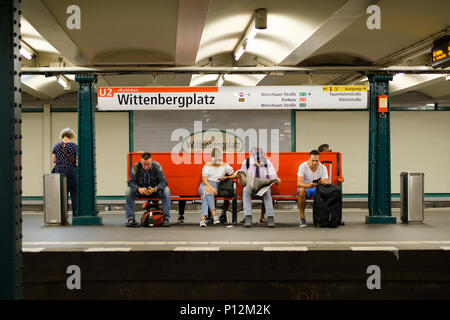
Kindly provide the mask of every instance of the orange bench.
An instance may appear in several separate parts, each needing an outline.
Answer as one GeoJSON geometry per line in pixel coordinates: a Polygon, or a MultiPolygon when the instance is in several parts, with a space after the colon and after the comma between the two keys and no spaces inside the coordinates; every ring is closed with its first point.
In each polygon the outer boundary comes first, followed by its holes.
{"type": "MultiPolygon", "coordinates": [[[[202,200],[198,194],[198,188],[201,182],[201,175],[204,164],[210,160],[209,154],[195,153],[178,154],[164,153],[152,153],[152,159],[160,163],[162,167],[170,188],[172,201],[189,200],[202,200]]],[[[278,186],[273,185],[271,191],[273,200],[297,200],[297,174],[299,165],[303,162],[308,160],[309,156],[309,152],[282,152],[275,154],[268,153],[267,156],[272,162],[282,182],[278,186]]],[[[337,152],[325,152],[321,154],[321,162],[325,164],[330,177],[330,166],[331,168],[331,183],[341,187],[343,181],[342,172],[342,155],[337,152]]],[[[231,165],[235,171],[240,169],[244,161],[249,157],[249,153],[224,153],[224,161],[231,165]]],[[[231,198],[227,198],[217,197],[218,200],[230,200],[233,204],[232,208],[233,212],[232,222],[237,223],[237,200],[242,200],[242,188],[239,184],[235,183],[235,196],[231,198]]],[[[136,162],[140,160],[141,153],[129,153],[127,159],[128,177],[130,176],[131,170],[136,162]]]]}
{"type": "MultiPolygon", "coordinates": [[[[198,188],[202,180],[202,171],[204,164],[210,160],[210,155],[205,159],[202,158],[203,154],[176,154],[172,155],[171,153],[152,153],[152,160],[157,161],[161,166],[168,183],[170,189],[172,201],[183,201],[202,200],[198,193],[198,188]],[[184,157],[183,163],[177,163],[177,160],[172,159],[177,156],[184,157]]],[[[129,153],[127,159],[127,176],[129,180],[131,171],[137,161],[138,162],[141,158],[141,153],[129,153]]],[[[230,198],[220,197],[216,197],[217,200],[228,200],[233,201],[233,211],[236,204],[236,195],[230,198]]],[[[137,200],[149,200],[146,198],[137,198],[137,200]]]]}

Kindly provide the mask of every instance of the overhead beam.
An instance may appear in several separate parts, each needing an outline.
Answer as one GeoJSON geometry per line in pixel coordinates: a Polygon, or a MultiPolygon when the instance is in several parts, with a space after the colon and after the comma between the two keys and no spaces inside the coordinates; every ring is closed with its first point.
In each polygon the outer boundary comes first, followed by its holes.
{"type": "Polygon", "coordinates": [[[73,64],[79,66],[86,66],[91,64],[89,60],[82,53],[65,32],[41,0],[28,0],[23,2],[22,6],[23,8],[23,16],[41,35],[47,41],[67,59],[73,64]]]}
{"type": "Polygon", "coordinates": [[[22,75],[21,79],[23,91],[39,99],[44,100],[50,100],[55,98],[67,92],[64,88],[59,85],[55,79],[50,77],[46,77],[42,75],[22,75]]]}
{"type": "MultiPolygon", "coordinates": [[[[212,0],[179,0],[178,9],[177,25],[176,50],[175,62],[176,66],[186,66],[195,65],[195,63],[208,12],[212,0]]],[[[191,75],[187,74],[176,75],[175,80],[175,84],[183,86],[188,86],[191,81],[191,75]]]]}
{"type": "Polygon", "coordinates": [[[186,66],[195,65],[197,54],[199,48],[202,35],[206,21],[207,15],[211,2],[211,0],[179,0],[178,9],[177,27],[176,46],[176,53],[175,60],[176,66],[186,66]]]}
{"type": "Polygon", "coordinates": [[[404,93],[410,91],[418,91],[422,88],[441,82],[445,81],[445,77],[441,74],[425,74],[406,75],[406,74],[395,78],[390,84],[390,89],[391,95],[396,95],[404,93]]]}
{"type": "Polygon", "coordinates": [[[40,90],[28,84],[27,83],[27,82],[22,80],[22,92],[24,92],[38,99],[43,100],[49,100],[53,99],[53,97],[49,95],[44,93],[40,90]]]}
{"type": "MultiPolygon", "coordinates": [[[[387,67],[395,65],[412,58],[416,57],[425,53],[430,52],[434,42],[444,36],[450,34],[450,28],[446,28],[422,40],[403,49],[393,53],[374,62],[373,65],[383,67],[387,67]]],[[[362,74],[349,74],[338,77],[329,82],[329,84],[343,84],[350,83],[356,81],[362,77],[362,74]]]]}
{"type": "Polygon", "coordinates": [[[381,0],[348,0],[345,4],[326,20],[302,43],[283,60],[278,65],[296,65],[311,56],[316,51],[338,35],[358,19],[365,13],[368,6],[378,3],[381,0]]]}
{"type": "MultiPolygon", "coordinates": [[[[73,65],[78,66],[88,66],[92,65],[92,61],[88,60],[62,28],[41,0],[28,0],[23,2],[22,6],[23,8],[23,16],[39,33],[45,40],[49,43],[65,58],[73,65]]],[[[28,93],[40,99],[47,99],[40,96],[45,96],[56,97],[38,89],[31,88],[26,88],[28,93]]],[[[101,75],[98,79],[99,83],[108,83],[101,75]]],[[[57,96],[65,93],[60,91],[57,96]]],[[[24,87],[30,87],[26,83],[24,87]]]]}
{"type": "MultiPolygon", "coordinates": [[[[277,65],[286,66],[295,66],[312,55],[318,50],[338,35],[358,19],[365,13],[368,6],[378,3],[381,0],[349,0],[331,16],[327,19],[303,42],[282,61],[277,65]]],[[[260,84],[265,85],[273,84],[277,77],[268,75],[265,79],[261,80],[260,84]]]]}
{"type": "Polygon", "coordinates": [[[46,75],[71,74],[83,73],[120,75],[123,74],[154,74],[162,73],[217,74],[221,73],[234,74],[267,74],[273,73],[278,75],[283,74],[308,74],[312,73],[323,74],[332,74],[353,73],[357,72],[364,73],[368,73],[379,72],[393,75],[398,73],[413,74],[450,74],[450,68],[442,69],[434,69],[430,67],[407,67],[405,66],[384,68],[375,66],[338,67],[332,66],[310,67],[212,67],[200,67],[196,66],[182,67],[142,67],[118,66],[116,67],[98,67],[94,68],[82,67],[63,67],[59,68],[47,67],[30,67],[22,69],[22,75],[33,75],[42,74],[46,75]]]}

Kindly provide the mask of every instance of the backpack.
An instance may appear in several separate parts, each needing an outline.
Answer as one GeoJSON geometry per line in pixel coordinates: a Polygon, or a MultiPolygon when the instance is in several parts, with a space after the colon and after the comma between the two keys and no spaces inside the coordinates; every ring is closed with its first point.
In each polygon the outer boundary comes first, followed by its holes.
{"type": "Polygon", "coordinates": [[[149,202],[147,202],[143,204],[143,209],[147,210],[146,211],[141,218],[141,225],[145,227],[157,227],[161,225],[164,221],[164,212],[158,207],[153,205],[149,202]]]}
{"type": "Polygon", "coordinates": [[[313,205],[313,221],[315,227],[328,227],[335,228],[341,223],[342,215],[342,196],[341,191],[336,185],[330,184],[324,184],[316,186],[316,190],[313,205]]]}

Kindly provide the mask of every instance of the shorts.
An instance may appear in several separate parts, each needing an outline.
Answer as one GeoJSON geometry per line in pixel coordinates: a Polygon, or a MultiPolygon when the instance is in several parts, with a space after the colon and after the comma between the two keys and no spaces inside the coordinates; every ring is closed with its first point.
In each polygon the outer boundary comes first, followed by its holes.
{"type": "MultiPolygon", "coordinates": [[[[314,188],[306,188],[306,198],[310,198],[315,196],[316,188],[317,187],[312,187],[314,188]]],[[[297,190],[297,197],[299,194],[299,187],[297,190]]]]}

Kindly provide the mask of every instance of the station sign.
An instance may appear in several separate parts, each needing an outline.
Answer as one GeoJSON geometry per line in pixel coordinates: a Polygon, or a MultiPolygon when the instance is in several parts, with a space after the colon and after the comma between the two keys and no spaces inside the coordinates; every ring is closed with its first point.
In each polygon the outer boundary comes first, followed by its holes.
{"type": "Polygon", "coordinates": [[[442,39],[436,42],[435,43],[432,49],[431,56],[431,66],[434,68],[445,68],[449,66],[450,66],[450,37],[446,37],[445,39],[442,39]]]}
{"type": "Polygon", "coordinates": [[[367,86],[272,86],[238,87],[227,86],[224,87],[98,87],[98,109],[103,110],[234,110],[271,110],[275,109],[298,110],[350,109],[367,109],[367,86]]]}

